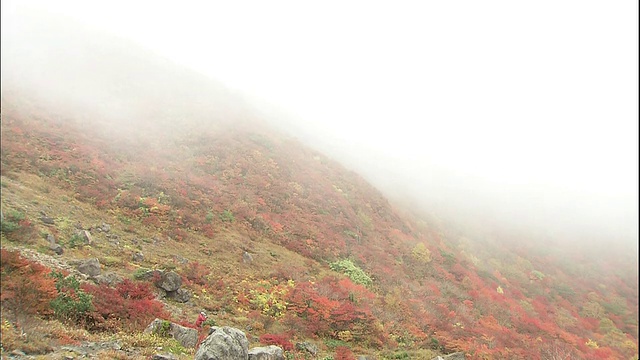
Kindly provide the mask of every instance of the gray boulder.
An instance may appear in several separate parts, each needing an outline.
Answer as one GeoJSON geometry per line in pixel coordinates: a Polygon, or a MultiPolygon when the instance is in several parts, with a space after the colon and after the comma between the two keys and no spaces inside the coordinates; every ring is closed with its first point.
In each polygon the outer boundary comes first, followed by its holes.
{"type": "Polygon", "coordinates": [[[97,258],[93,258],[88,260],[87,260],[80,264],[77,269],[81,273],[93,277],[100,275],[101,271],[101,266],[98,259],[97,258]]]}
{"type": "Polygon", "coordinates": [[[245,334],[239,329],[228,327],[211,327],[209,336],[202,342],[195,355],[195,360],[248,360],[248,341],[245,334]]]}
{"type": "Polygon", "coordinates": [[[190,300],[192,295],[191,292],[185,289],[178,289],[178,290],[171,292],[167,292],[165,296],[177,302],[181,303],[185,303],[189,301],[190,300]]]}
{"type": "Polygon", "coordinates": [[[109,272],[104,274],[100,275],[94,277],[95,282],[99,284],[102,284],[112,286],[123,281],[123,278],[119,275],[113,272],[109,272]]]}
{"type": "Polygon", "coordinates": [[[248,360],[284,360],[283,349],[274,345],[270,345],[265,347],[256,347],[249,350],[248,355],[248,360]]]}
{"type": "Polygon", "coordinates": [[[43,223],[49,225],[53,225],[55,224],[55,220],[53,218],[46,216],[42,216],[40,219],[43,223]]]}
{"type": "Polygon", "coordinates": [[[156,284],[156,286],[168,292],[172,292],[178,290],[182,283],[182,279],[180,275],[172,271],[162,273],[160,280],[156,284]]]}
{"type": "Polygon", "coordinates": [[[54,245],[50,245],[49,248],[51,250],[56,254],[58,255],[62,255],[64,252],[64,250],[61,245],[57,244],[52,244],[54,245]]]}
{"type": "Polygon", "coordinates": [[[318,351],[318,347],[314,344],[304,341],[306,342],[299,342],[295,344],[296,349],[302,351],[304,351],[310,354],[315,357],[317,355],[318,351]]]}
{"type": "Polygon", "coordinates": [[[156,333],[162,335],[167,335],[172,337],[176,340],[183,346],[186,348],[193,348],[197,345],[198,333],[196,329],[189,328],[170,322],[156,318],[144,331],[144,333],[156,333]],[[168,329],[166,329],[166,334],[162,334],[163,330],[163,325],[166,321],[169,325],[168,329]]]}
{"type": "Polygon", "coordinates": [[[144,254],[142,252],[138,251],[139,252],[135,252],[132,256],[132,260],[135,262],[140,262],[144,261],[144,254]]]}
{"type": "Polygon", "coordinates": [[[49,249],[51,250],[58,255],[62,255],[64,251],[61,245],[57,244],[55,238],[52,234],[47,234],[46,239],[49,243],[49,249]]]}

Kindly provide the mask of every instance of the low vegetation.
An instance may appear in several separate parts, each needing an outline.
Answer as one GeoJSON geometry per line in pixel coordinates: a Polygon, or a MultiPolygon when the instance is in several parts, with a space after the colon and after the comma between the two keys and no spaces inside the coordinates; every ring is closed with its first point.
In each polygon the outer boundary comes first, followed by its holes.
{"type": "MultiPolygon", "coordinates": [[[[279,345],[293,357],[303,357],[295,342],[312,341],[320,347],[319,358],[350,359],[357,354],[375,354],[384,359],[423,358],[461,350],[473,358],[549,358],[554,352],[581,358],[631,359],[638,354],[638,298],[637,275],[614,268],[605,258],[588,263],[577,249],[571,261],[561,262],[557,253],[533,248],[536,239],[523,238],[520,248],[501,247],[492,239],[468,240],[474,235],[411,217],[394,209],[385,198],[358,176],[292,140],[267,132],[257,134],[248,127],[190,134],[153,128],[132,140],[114,139],[80,125],[83,119],[60,121],[3,93],[2,146],[2,351],[17,349],[33,354],[49,352],[55,346],[95,339],[118,339],[126,347],[140,347],[139,356],[148,356],[159,345],[187,358],[190,353],[158,335],[142,335],[142,331],[155,317],[192,327],[199,310],[206,309],[212,317],[200,331],[201,340],[210,325],[227,325],[245,329],[254,343],[279,345]],[[124,280],[111,286],[87,283],[55,262],[45,263],[19,255],[24,249],[65,262],[95,257],[124,280]],[[160,299],[157,288],[143,275],[150,269],[174,270],[193,296],[187,305],[160,299]],[[54,255],[45,236],[52,235],[64,249],[64,255],[54,255]],[[79,228],[90,229],[95,239],[90,245],[76,234],[79,228]],[[43,211],[57,220],[52,224],[40,221],[43,211]],[[110,232],[95,230],[103,223],[111,224],[110,232]]],[[[620,268],[629,269],[632,265],[621,261],[620,268]]]]}

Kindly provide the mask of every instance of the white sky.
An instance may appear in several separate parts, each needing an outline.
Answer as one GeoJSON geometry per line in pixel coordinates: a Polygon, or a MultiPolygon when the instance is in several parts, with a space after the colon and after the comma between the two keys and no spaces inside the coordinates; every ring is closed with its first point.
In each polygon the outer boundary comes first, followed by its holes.
{"type": "MultiPolygon", "coordinates": [[[[278,105],[297,116],[306,130],[342,150],[348,150],[351,161],[361,160],[420,180],[419,164],[441,167],[455,174],[500,186],[550,187],[607,198],[628,198],[637,204],[638,180],[638,2],[629,0],[455,1],[81,1],[28,1],[28,3],[70,16],[91,25],[134,40],[155,51],[243,91],[278,105]]],[[[2,1],[3,11],[22,2],[2,1]]]]}

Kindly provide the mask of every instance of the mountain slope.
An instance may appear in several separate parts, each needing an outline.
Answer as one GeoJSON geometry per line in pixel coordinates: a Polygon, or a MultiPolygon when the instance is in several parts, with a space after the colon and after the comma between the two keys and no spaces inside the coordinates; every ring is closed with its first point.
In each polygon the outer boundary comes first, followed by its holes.
{"type": "Polygon", "coordinates": [[[633,264],[614,266],[606,259],[596,263],[576,251],[567,262],[550,248],[536,249],[536,237],[522,237],[522,245],[506,248],[501,240],[512,233],[478,234],[420,218],[391,205],[385,197],[358,175],[270,127],[246,101],[221,86],[117,39],[74,29],[73,24],[55,25],[36,23],[40,30],[29,31],[31,48],[8,42],[8,56],[3,50],[2,149],[3,214],[22,214],[24,231],[3,231],[3,247],[27,247],[51,254],[42,235],[53,234],[66,250],[61,259],[99,258],[106,268],[128,278],[145,267],[177,270],[194,297],[185,305],[168,302],[174,318],[188,323],[202,307],[216,313],[217,323],[241,327],[255,337],[271,334],[297,340],[312,339],[320,344],[322,353],[332,353],[337,345],[345,345],[360,353],[376,353],[390,359],[408,350],[416,358],[460,349],[474,358],[548,358],[554,350],[578,358],[630,358],[637,354],[638,276],[628,271],[633,264]],[[97,240],[92,246],[76,247],[73,242],[77,227],[91,230],[97,240]],[[55,219],[52,227],[37,221],[42,211],[55,219]],[[112,226],[110,234],[95,232],[102,222],[112,226]],[[142,264],[132,260],[137,251],[145,255],[142,264]]]}

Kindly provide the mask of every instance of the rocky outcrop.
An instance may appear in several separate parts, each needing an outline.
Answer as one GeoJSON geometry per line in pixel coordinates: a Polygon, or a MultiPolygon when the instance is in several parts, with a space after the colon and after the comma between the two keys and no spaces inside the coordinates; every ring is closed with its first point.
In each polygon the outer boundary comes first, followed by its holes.
{"type": "Polygon", "coordinates": [[[244,332],[234,328],[228,327],[211,327],[209,336],[202,342],[195,355],[195,360],[221,360],[225,359],[232,360],[248,360],[248,341],[244,332]]]}
{"type": "Polygon", "coordinates": [[[168,292],[166,293],[166,297],[180,303],[185,303],[189,301],[191,299],[192,293],[188,290],[181,288],[177,290],[172,292],[168,292]]]}
{"type": "Polygon", "coordinates": [[[98,259],[97,258],[93,258],[88,260],[87,260],[80,264],[77,269],[81,273],[93,277],[100,275],[101,271],[101,266],[98,259]]]}
{"type": "Polygon", "coordinates": [[[154,333],[162,335],[170,336],[177,340],[180,344],[186,348],[193,348],[197,345],[198,334],[197,330],[185,327],[178,324],[156,318],[144,331],[144,333],[154,333]]]}
{"type": "Polygon", "coordinates": [[[284,360],[283,349],[275,345],[271,345],[266,347],[255,347],[248,351],[248,360],[284,360]]]}
{"type": "Polygon", "coordinates": [[[49,249],[51,250],[58,255],[62,255],[64,251],[61,245],[57,244],[55,238],[52,234],[47,234],[46,239],[49,243],[49,249]]]}
{"type": "Polygon", "coordinates": [[[182,279],[180,275],[172,271],[167,272],[163,272],[161,275],[159,281],[155,285],[160,288],[168,292],[173,292],[178,290],[182,284],[182,279]]]}

